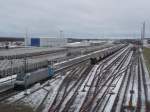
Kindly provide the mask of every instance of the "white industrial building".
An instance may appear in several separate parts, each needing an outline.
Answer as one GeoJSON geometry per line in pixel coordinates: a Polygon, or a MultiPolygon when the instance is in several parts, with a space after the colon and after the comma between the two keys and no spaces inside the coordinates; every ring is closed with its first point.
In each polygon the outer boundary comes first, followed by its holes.
{"type": "Polygon", "coordinates": [[[66,45],[67,43],[67,38],[63,38],[49,37],[34,37],[32,38],[28,38],[26,42],[26,45],[29,46],[46,47],[62,47],[66,45]]]}

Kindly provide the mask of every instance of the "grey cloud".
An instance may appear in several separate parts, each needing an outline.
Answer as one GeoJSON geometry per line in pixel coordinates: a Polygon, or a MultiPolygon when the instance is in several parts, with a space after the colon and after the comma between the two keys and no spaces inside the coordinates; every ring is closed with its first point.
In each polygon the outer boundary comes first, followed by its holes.
{"type": "Polygon", "coordinates": [[[121,34],[132,34],[134,33],[139,34],[140,26],[143,21],[146,21],[147,25],[147,31],[149,30],[150,20],[149,22],[150,14],[149,12],[150,8],[149,6],[150,2],[149,0],[0,0],[0,5],[1,9],[0,12],[0,35],[24,35],[26,27],[28,28],[30,33],[34,36],[35,35],[53,35],[57,34],[59,30],[63,30],[68,34],[76,35],[87,36],[87,34],[99,35],[104,34],[112,34],[116,33],[121,34]]]}

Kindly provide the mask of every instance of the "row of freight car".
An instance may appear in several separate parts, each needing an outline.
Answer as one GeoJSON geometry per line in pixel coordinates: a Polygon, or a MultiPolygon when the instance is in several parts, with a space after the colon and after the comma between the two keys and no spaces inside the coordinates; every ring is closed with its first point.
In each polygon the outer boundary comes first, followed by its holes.
{"type": "Polygon", "coordinates": [[[36,56],[49,54],[61,52],[67,52],[67,49],[63,48],[59,49],[51,50],[40,51],[32,52],[20,53],[16,54],[18,53],[15,53],[15,50],[12,54],[10,53],[8,54],[7,52],[5,56],[4,54],[6,53],[4,52],[0,52],[1,53],[0,56],[0,60],[9,59],[7,60],[16,59],[20,59],[29,57],[33,57],[36,56]]]}
{"type": "MultiPolygon", "coordinates": [[[[94,51],[100,50],[106,48],[112,47],[114,45],[108,45],[106,46],[105,45],[101,46],[88,47],[85,49],[86,48],[72,49],[68,49],[67,54],[66,52],[65,57],[62,58],[61,56],[59,60],[59,58],[52,59],[52,63],[53,61],[54,63],[61,60],[61,61],[65,59],[72,58],[73,58],[82,54],[83,56],[83,54],[87,54],[94,51]]],[[[4,66],[6,65],[2,65],[3,67],[4,68],[0,69],[0,77],[2,77],[11,76],[9,75],[20,73],[25,71],[24,68],[25,64],[24,66],[23,60],[24,60],[23,58],[21,63],[20,59],[16,59],[14,60],[18,60],[16,64],[15,62],[15,65],[11,66],[11,60],[7,60],[7,62],[3,62],[7,64],[8,62],[8,65],[4,66]]],[[[46,59],[47,58],[45,57],[50,55],[43,55],[42,56],[41,58],[41,56],[40,54],[38,54],[39,56],[36,56],[40,58],[40,59],[39,61],[34,63],[30,62],[31,61],[33,60],[28,61],[28,63],[26,67],[26,71],[28,72],[36,70],[44,67],[47,66],[48,61],[44,60],[46,59]],[[45,59],[41,59],[42,58],[45,58],[45,59]]],[[[41,54],[47,53],[48,52],[44,52],[42,53],[41,54]]],[[[56,56],[59,52],[57,54],[55,53],[52,54],[56,54],[56,56]]],[[[20,58],[21,57],[17,57],[15,58],[20,58]]],[[[32,58],[35,60],[37,59],[34,59],[35,57],[32,58]]],[[[29,59],[31,58],[27,58],[27,60],[29,59]]],[[[14,58],[16,57],[12,57],[14,58]]],[[[49,61],[50,63],[50,60],[49,61]]]]}
{"type": "Polygon", "coordinates": [[[56,58],[55,60],[48,60],[50,61],[46,60],[34,63],[28,63],[26,66],[26,68],[24,64],[17,66],[16,66],[12,68],[10,67],[6,69],[0,70],[0,77],[4,77],[9,76],[13,74],[16,74],[21,73],[27,71],[25,72],[29,72],[34,71],[38,69],[43,68],[52,63],[55,63],[59,60],[61,60],[56,58]]]}
{"type": "Polygon", "coordinates": [[[48,61],[43,61],[35,63],[32,64],[28,64],[26,67],[23,65],[16,67],[11,68],[11,67],[7,69],[1,70],[0,71],[0,77],[4,77],[9,76],[13,74],[16,74],[24,72],[24,71],[29,72],[42,68],[47,66],[48,65],[48,61]]]}

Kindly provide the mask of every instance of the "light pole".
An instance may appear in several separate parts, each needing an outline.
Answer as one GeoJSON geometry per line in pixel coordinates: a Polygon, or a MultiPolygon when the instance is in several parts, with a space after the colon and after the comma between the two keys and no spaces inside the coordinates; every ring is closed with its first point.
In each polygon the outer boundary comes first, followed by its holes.
{"type": "Polygon", "coordinates": [[[11,66],[11,83],[14,81],[12,81],[13,69],[13,59],[10,60],[11,66]]]}
{"type": "Polygon", "coordinates": [[[143,41],[145,37],[145,22],[143,22],[142,27],[141,34],[141,38],[142,50],[143,48],[143,41]]]}
{"type": "Polygon", "coordinates": [[[24,78],[25,82],[25,91],[24,95],[28,95],[27,90],[27,83],[28,75],[26,75],[27,69],[28,68],[27,65],[28,64],[26,56],[24,58],[24,76],[25,80],[24,78]]]}
{"type": "Polygon", "coordinates": [[[60,30],[60,38],[63,38],[64,34],[63,36],[63,30],[60,30]]]}

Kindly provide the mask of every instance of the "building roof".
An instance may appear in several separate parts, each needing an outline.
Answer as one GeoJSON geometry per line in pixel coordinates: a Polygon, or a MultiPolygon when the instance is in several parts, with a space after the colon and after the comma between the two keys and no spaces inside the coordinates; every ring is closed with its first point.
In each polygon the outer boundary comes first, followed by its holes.
{"type": "Polygon", "coordinates": [[[21,38],[17,37],[0,37],[0,42],[9,41],[24,41],[24,38],[20,37],[21,38]]]}

